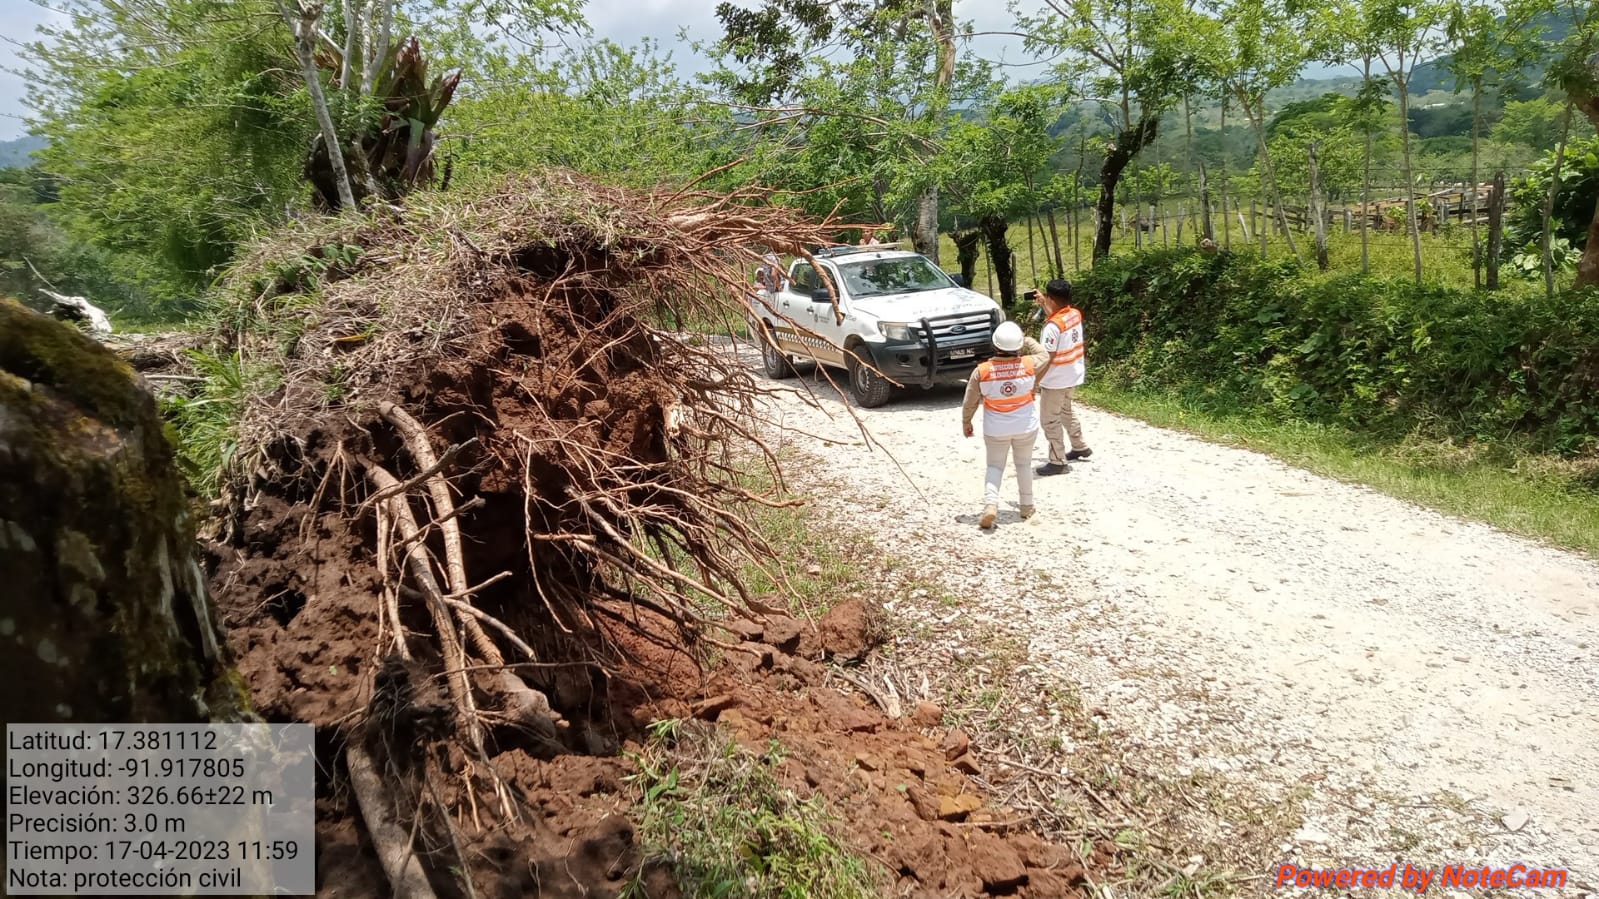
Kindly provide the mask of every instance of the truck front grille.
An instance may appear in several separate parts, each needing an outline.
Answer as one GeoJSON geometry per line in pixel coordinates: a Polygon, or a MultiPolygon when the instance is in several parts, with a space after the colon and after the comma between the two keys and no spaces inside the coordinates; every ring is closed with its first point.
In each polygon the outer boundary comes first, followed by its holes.
{"type": "Polygon", "coordinates": [[[990,312],[961,313],[924,319],[913,328],[913,334],[919,339],[926,339],[930,332],[934,341],[941,345],[952,343],[988,342],[995,326],[994,317],[990,312]]]}

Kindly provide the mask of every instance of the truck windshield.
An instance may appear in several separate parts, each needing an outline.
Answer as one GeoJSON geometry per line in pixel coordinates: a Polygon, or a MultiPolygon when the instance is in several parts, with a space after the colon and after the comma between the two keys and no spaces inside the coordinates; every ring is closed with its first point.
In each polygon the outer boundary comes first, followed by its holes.
{"type": "Polygon", "coordinates": [[[923,257],[915,256],[839,264],[841,275],[849,295],[858,298],[887,294],[909,293],[947,288],[952,286],[952,282],[946,274],[923,257]]]}

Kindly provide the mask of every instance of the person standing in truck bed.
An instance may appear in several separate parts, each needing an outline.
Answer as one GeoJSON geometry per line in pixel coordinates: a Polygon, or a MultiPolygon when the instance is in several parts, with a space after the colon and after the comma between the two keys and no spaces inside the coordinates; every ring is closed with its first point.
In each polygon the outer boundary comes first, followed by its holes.
{"type": "Polygon", "coordinates": [[[1006,321],[995,329],[992,339],[996,355],[978,365],[969,379],[962,412],[964,436],[974,436],[973,418],[979,405],[983,406],[983,434],[986,450],[984,506],[978,525],[985,530],[994,527],[997,519],[1000,489],[1008,456],[1013,457],[1016,470],[1020,515],[1025,520],[1034,515],[1032,453],[1040,425],[1038,404],[1035,400],[1035,373],[1045,369],[1050,355],[1037,341],[1025,337],[1017,323],[1006,321]]]}

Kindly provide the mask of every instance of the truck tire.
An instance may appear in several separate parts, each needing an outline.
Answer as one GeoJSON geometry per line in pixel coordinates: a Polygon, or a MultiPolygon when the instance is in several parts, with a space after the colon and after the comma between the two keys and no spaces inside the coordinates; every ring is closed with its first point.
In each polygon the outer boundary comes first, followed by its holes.
{"type": "Polygon", "coordinates": [[[769,379],[780,380],[793,377],[796,372],[787,355],[778,347],[769,325],[762,321],[759,326],[759,339],[764,373],[769,379]]]}
{"type": "Polygon", "coordinates": [[[871,368],[869,360],[865,358],[858,347],[848,350],[848,370],[850,385],[850,395],[856,405],[863,408],[876,408],[887,402],[892,393],[892,383],[871,368]]]}

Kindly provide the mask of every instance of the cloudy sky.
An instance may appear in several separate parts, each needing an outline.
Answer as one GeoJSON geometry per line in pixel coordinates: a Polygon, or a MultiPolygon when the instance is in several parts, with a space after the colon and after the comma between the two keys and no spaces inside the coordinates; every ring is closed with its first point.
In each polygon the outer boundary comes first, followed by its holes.
{"type": "MultiPolygon", "coordinates": [[[[719,33],[714,14],[715,0],[589,0],[585,14],[596,36],[631,45],[646,37],[658,39],[680,64],[691,70],[698,67],[689,46],[678,44],[679,34],[686,29],[689,39],[712,39],[719,33]]],[[[0,93],[0,141],[14,138],[25,132],[22,79],[14,72],[19,64],[16,54],[17,43],[31,39],[35,26],[56,15],[32,0],[0,0],[0,93]]],[[[956,0],[957,15],[973,22],[978,31],[1003,31],[1012,28],[1012,19],[1002,3],[992,0],[956,0]]],[[[973,50],[995,61],[1020,62],[1023,56],[1017,39],[992,35],[976,39],[973,50]]],[[[753,0],[740,0],[745,5],[754,5],[753,0]]]]}

